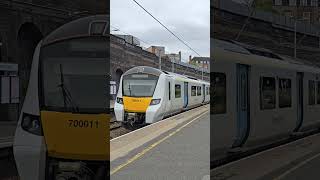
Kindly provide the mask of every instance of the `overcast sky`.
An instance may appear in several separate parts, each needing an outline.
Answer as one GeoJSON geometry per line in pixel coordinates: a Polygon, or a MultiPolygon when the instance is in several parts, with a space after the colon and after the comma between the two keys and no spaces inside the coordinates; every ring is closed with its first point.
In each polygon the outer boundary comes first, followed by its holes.
{"type": "MultiPolygon", "coordinates": [[[[210,51],[210,0],[149,0],[135,0],[143,6],[152,14],[171,30],[185,41],[202,56],[206,56],[209,57],[210,51]]],[[[187,62],[189,55],[198,56],[179,41],[143,10],[131,0],[111,0],[110,17],[111,19],[111,34],[121,34],[121,32],[113,31],[115,28],[119,28],[123,32],[130,34],[148,43],[149,44],[141,43],[144,47],[148,47],[152,45],[165,46],[166,50],[166,53],[178,53],[178,51],[182,51],[182,59],[187,62]]]]}

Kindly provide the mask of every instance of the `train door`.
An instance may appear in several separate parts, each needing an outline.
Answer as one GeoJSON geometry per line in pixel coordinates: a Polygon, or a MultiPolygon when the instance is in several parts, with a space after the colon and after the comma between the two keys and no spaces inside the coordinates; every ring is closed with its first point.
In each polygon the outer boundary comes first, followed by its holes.
{"type": "Polygon", "coordinates": [[[245,65],[239,64],[237,66],[237,119],[237,136],[233,145],[233,147],[238,147],[242,145],[246,140],[249,134],[249,114],[250,116],[249,110],[250,112],[249,103],[249,67],[245,65]]]}
{"type": "Polygon", "coordinates": [[[294,132],[298,131],[302,124],[303,120],[303,74],[302,72],[298,72],[297,75],[297,116],[296,129],[295,127],[294,132]]]}
{"type": "Polygon", "coordinates": [[[188,105],[188,82],[184,82],[184,106],[182,107],[186,108],[188,105]]]}
{"type": "Polygon", "coordinates": [[[203,83],[202,87],[203,91],[203,99],[202,103],[204,103],[205,99],[205,94],[206,96],[205,89],[205,85],[203,83]]]}

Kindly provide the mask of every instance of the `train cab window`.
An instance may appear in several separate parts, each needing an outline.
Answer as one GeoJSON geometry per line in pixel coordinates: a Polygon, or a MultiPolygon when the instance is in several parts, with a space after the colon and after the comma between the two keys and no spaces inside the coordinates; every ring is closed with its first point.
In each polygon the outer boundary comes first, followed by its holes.
{"type": "Polygon", "coordinates": [[[154,93],[158,80],[159,77],[154,75],[141,73],[135,73],[137,74],[132,74],[124,75],[123,78],[123,82],[122,86],[123,90],[123,96],[134,97],[152,97],[154,93]]]}
{"type": "Polygon", "coordinates": [[[197,87],[195,86],[191,86],[191,96],[196,96],[196,91],[197,87]]]}
{"type": "Polygon", "coordinates": [[[202,92],[201,94],[201,86],[197,86],[197,96],[201,96],[202,92]]]}
{"type": "Polygon", "coordinates": [[[317,104],[320,104],[320,81],[318,81],[317,84],[317,104]]]}
{"type": "Polygon", "coordinates": [[[177,84],[175,86],[175,98],[181,98],[181,85],[177,84]]]}
{"type": "Polygon", "coordinates": [[[291,107],[292,102],[291,89],[291,80],[289,79],[281,79],[280,77],[279,82],[279,108],[282,108],[291,107]]]}
{"type": "Polygon", "coordinates": [[[315,105],[315,81],[311,80],[309,80],[309,105],[315,105]]]}
{"type": "Polygon", "coordinates": [[[271,77],[261,77],[260,80],[260,108],[261,110],[270,109],[274,109],[276,105],[276,89],[275,78],[271,77]]]}
{"type": "Polygon", "coordinates": [[[213,73],[212,83],[213,83],[211,96],[212,100],[211,105],[211,110],[213,113],[214,114],[222,114],[226,113],[226,75],[223,73],[213,73]]]}

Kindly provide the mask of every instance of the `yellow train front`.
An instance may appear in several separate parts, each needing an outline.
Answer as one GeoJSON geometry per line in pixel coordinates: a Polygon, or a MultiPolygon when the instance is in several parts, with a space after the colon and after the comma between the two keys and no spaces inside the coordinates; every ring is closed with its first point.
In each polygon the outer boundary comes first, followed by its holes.
{"type": "Polygon", "coordinates": [[[121,77],[116,101],[114,107],[115,116],[117,121],[122,122],[123,126],[130,129],[153,123],[163,119],[165,117],[184,111],[184,110],[199,106],[209,102],[210,98],[209,89],[210,83],[176,74],[145,66],[139,66],[131,69],[124,73],[121,77]]]}
{"type": "Polygon", "coordinates": [[[94,179],[104,180],[108,178],[109,166],[109,122],[110,118],[107,107],[107,80],[105,75],[108,70],[106,60],[108,56],[108,38],[107,33],[109,16],[100,15],[83,18],[64,25],[53,32],[39,43],[35,50],[27,93],[24,102],[16,131],[13,149],[18,172],[21,180],[66,180],[70,179],[81,180],[89,180],[94,179]]]}

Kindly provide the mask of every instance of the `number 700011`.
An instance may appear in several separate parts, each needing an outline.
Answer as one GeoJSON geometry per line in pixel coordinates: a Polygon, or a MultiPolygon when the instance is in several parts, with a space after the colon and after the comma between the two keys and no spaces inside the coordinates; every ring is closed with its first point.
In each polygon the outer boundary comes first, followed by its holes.
{"type": "Polygon", "coordinates": [[[82,128],[99,128],[99,123],[98,121],[90,120],[69,120],[69,127],[82,128]]]}

